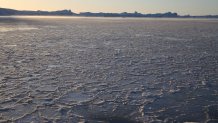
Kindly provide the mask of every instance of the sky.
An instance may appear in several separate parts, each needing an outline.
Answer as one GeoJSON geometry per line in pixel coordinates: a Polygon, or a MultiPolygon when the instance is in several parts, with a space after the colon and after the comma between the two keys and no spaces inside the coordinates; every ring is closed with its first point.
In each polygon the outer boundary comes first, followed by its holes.
{"type": "Polygon", "coordinates": [[[172,12],[176,12],[180,14],[181,15],[191,14],[192,15],[204,15],[213,14],[218,15],[218,0],[0,0],[0,7],[5,8],[9,8],[21,10],[47,10],[51,11],[55,10],[70,9],[74,12],[78,13],[81,12],[88,12],[86,11],[95,12],[133,12],[137,11],[143,13],[153,13],[172,12]]]}

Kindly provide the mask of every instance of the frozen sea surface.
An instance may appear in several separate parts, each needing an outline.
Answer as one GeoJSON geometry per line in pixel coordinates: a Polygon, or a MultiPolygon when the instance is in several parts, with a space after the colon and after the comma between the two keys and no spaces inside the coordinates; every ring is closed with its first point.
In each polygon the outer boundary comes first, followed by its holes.
{"type": "Polygon", "coordinates": [[[106,18],[78,18],[56,17],[0,17],[0,122],[33,123],[55,122],[60,123],[141,123],[180,123],[185,122],[218,123],[218,20],[194,19],[150,19],[106,18]]]}

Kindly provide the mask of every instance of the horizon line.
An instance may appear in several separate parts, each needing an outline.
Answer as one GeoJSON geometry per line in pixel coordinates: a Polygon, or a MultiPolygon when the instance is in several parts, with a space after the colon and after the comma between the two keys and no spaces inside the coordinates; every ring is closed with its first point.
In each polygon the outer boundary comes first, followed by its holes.
{"type": "Polygon", "coordinates": [[[125,11],[115,12],[108,12],[96,11],[98,12],[94,11],[96,12],[89,11],[85,11],[75,12],[71,10],[73,9],[63,9],[49,10],[39,10],[41,9],[35,10],[29,10],[21,9],[23,10],[19,9],[8,8],[2,7],[0,5],[0,8],[4,9],[8,9],[20,11],[43,11],[52,12],[56,11],[69,10],[73,13],[77,14],[89,12],[92,13],[137,13],[135,12],[142,14],[159,14],[170,13],[168,12],[173,13],[175,13],[179,15],[180,16],[217,16],[218,14],[218,13],[216,14],[205,14],[199,15],[185,14],[181,14],[177,12],[168,11],[162,12],[148,13],[144,13],[137,11],[129,12],[125,11]]]}

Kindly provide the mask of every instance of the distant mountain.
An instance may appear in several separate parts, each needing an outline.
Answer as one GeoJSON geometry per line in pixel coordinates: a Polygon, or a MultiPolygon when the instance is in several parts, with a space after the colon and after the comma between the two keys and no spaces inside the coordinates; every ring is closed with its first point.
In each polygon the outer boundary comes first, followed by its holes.
{"type": "Polygon", "coordinates": [[[102,12],[98,13],[86,12],[82,12],[78,14],[74,13],[70,10],[51,11],[39,11],[41,10],[35,11],[24,11],[9,9],[4,8],[0,8],[0,16],[17,15],[47,15],[56,16],[54,15],[63,16],[79,16],[96,17],[147,17],[164,18],[218,18],[218,15],[214,15],[196,16],[187,15],[183,16],[179,15],[176,13],[169,12],[165,13],[147,14],[137,13],[139,12],[129,13],[125,12],[121,13],[104,13],[102,12]]]}
{"type": "Polygon", "coordinates": [[[10,9],[0,8],[0,15],[15,15],[16,14],[17,10],[10,9]]]}
{"type": "Polygon", "coordinates": [[[0,8],[0,15],[74,15],[76,14],[70,11],[72,10],[67,10],[53,11],[39,11],[41,10],[37,11],[22,11],[10,9],[0,8]]]}

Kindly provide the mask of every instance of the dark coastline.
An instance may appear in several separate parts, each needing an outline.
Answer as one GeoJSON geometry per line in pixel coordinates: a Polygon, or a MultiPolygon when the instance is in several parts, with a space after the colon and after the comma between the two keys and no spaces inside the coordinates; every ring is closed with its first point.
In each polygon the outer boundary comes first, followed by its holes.
{"type": "Polygon", "coordinates": [[[12,16],[16,15],[21,16],[70,16],[87,17],[121,17],[126,18],[124,17],[142,18],[218,18],[218,15],[204,15],[200,16],[184,15],[180,15],[176,13],[168,12],[164,13],[148,14],[144,14],[136,12],[132,13],[122,12],[124,13],[105,13],[101,12],[97,13],[87,12],[75,13],[70,10],[66,10],[50,11],[40,11],[42,10],[35,11],[17,10],[4,8],[0,8],[0,16],[12,16]]]}

